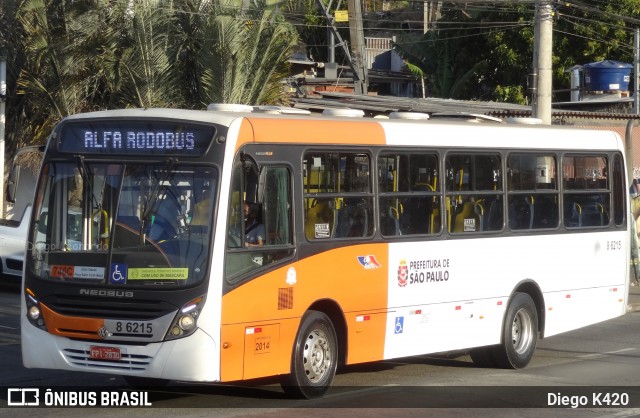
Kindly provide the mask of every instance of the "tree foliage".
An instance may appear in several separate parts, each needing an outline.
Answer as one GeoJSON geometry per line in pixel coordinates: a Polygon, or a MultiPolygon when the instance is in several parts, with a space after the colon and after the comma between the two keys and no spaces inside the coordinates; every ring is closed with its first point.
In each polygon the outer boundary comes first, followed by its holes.
{"type": "MultiPolygon", "coordinates": [[[[277,6],[262,0],[247,2],[240,0],[2,0],[14,7],[1,9],[0,18],[12,24],[18,36],[3,45],[9,56],[11,96],[8,107],[8,119],[23,117],[24,126],[9,133],[7,141],[22,145],[42,142],[55,122],[70,114],[101,109],[133,107],[163,107],[204,108],[211,102],[254,104],[280,103],[283,99],[282,78],[287,75],[288,59],[298,40],[294,27],[285,22],[277,6]]],[[[3,39],[11,33],[2,29],[3,39]]]]}
{"type": "MultiPolygon", "coordinates": [[[[525,104],[527,100],[528,77],[533,66],[535,10],[534,2],[514,2],[508,3],[491,3],[492,6],[478,7],[476,3],[450,5],[444,8],[436,28],[418,39],[406,36],[399,39],[394,46],[404,59],[423,70],[427,78],[431,95],[449,98],[504,101],[525,104]]],[[[568,93],[559,93],[569,88],[568,69],[574,66],[607,59],[633,63],[631,46],[633,37],[632,29],[640,20],[634,24],[633,17],[640,18],[640,6],[636,0],[622,0],[614,2],[605,2],[594,0],[554,3],[553,42],[553,88],[558,92],[553,100],[568,100],[568,93]]]]}

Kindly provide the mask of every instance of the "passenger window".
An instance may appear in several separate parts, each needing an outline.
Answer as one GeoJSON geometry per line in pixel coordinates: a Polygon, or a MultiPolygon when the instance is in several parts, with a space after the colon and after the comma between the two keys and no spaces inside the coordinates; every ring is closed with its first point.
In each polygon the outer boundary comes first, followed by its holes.
{"type": "Polygon", "coordinates": [[[468,233],[494,231],[502,231],[504,220],[503,211],[501,159],[499,154],[452,154],[447,155],[445,162],[446,186],[445,205],[447,230],[451,233],[468,233]]]}
{"type": "Polygon", "coordinates": [[[521,153],[509,154],[507,161],[508,217],[508,222],[510,230],[523,230],[557,228],[559,220],[559,209],[556,156],[547,154],[521,153]]]}
{"type": "Polygon", "coordinates": [[[382,236],[423,235],[441,233],[441,195],[438,174],[438,159],[435,154],[403,153],[382,153],[378,159],[378,182],[380,194],[380,228],[382,236]]]}
{"type": "Polygon", "coordinates": [[[303,164],[304,205],[305,213],[305,235],[307,239],[313,241],[334,238],[359,238],[368,237],[373,234],[373,199],[371,183],[371,171],[370,156],[365,153],[339,153],[316,151],[305,154],[303,164]]]}
{"type": "Polygon", "coordinates": [[[569,228],[596,227],[609,226],[610,201],[611,197],[607,168],[609,159],[605,156],[593,155],[566,155],[563,159],[563,183],[564,187],[563,208],[565,226],[569,228]]]}

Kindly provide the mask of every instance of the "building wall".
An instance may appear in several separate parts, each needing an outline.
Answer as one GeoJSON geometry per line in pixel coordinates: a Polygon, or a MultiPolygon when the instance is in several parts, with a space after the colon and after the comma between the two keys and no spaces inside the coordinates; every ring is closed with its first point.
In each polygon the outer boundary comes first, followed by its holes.
{"type": "MultiPolygon", "coordinates": [[[[632,151],[632,156],[627,156],[627,160],[631,162],[633,169],[633,178],[640,180],[640,126],[636,123],[631,131],[632,151]]],[[[591,123],[587,121],[582,122],[578,121],[573,125],[576,127],[594,129],[609,130],[617,132],[625,143],[628,139],[626,137],[626,132],[627,126],[626,121],[614,122],[610,124],[602,124],[602,122],[595,122],[591,123]]]]}

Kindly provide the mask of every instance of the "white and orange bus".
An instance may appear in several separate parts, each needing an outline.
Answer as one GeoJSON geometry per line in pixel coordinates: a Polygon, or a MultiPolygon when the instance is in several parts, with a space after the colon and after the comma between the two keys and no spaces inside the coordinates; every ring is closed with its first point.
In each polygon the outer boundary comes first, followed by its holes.
{"type": "Polygon", "coordinates": [[[468,350],[474,362],[495,367],[522,368],[530,362],[539,339],[625,314],[628,283],[629,217],[623,143],[614,132],[490,122],[354,118],[303,115],[163,109],[127,110],[81,114],[64,118],[51,133],[36,190],[25,261],[21,329],[24,366],[116,374],[133,384],[175,380],[194,382],[226,382],[281,375],[284,388],[304,397],[322,396],[332,382],[337,366],[455,350],[468,350]],[[260,228],[244,221],[246,202],[260,228]]]}

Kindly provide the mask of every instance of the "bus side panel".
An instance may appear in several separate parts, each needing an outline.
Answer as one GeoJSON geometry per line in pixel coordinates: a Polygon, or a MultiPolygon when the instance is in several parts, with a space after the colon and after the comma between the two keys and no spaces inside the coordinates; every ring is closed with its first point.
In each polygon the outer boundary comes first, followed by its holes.
{"type": "Polygon", "coordinates": [[[290,373],[291,355],[301,318],[308,309],[322,309],[311,306],[317,301],[334,304],[342,313],[346,326],[347,341],[338,341],[347,345],[347,360],[349,364],[383,359],[387,303],[387,244],[364,244],[339,248],[311,256],[248,281],[223,296],[222,305],[222,354],[221,375],[223,381],[290,373]]]}
{"type": "Polygon", "coordinates": [[[516,265],[503,261],[499,249],[494,246],[502,242],[501,239],[463,239],[395,243],[390,245],[388,290],[390,310],[387,326],[387,337],[385,343],[385,358],[388,359],[499,343],[501,326],[509,295],[515,281],[510,272],[518,270],[516,265]],[[490,267],[502,264],[501,269],[490,267]]]}
{"type": "Polygon", "coordinates": [[[625,280],[628,263],[625,241],[626,231],[604,232],[592,231],[551,235],[546,234],[488,238],[460,239],[391,244],[389,258],[389,313],[385,351],[385,359],[429,353],[462,349],[500,343],[504,314],[511,296],[519,284],[529,282],[538,287],[544,298],[544,306],[540,307],[545,318],[544,336],[549,336],[613,318],[625,313],[625,280]]]}
{"type": "Polygon", "coordinates": [[[545,300],[546,320],[545,336],[549,336],[613,318],[626,313],[626,298],[628,286],[628,262],[629,246],[622,244],[627,242],[629,234],[625,231],[566,234],[555,238],[551,244],[555,246],[549,250],[561,255],[560,259],[556,259],[555,270],[560,277],[557,282],[565,284],[562,288],[550,281],[546,283],[543,289],[545,300]]]}

